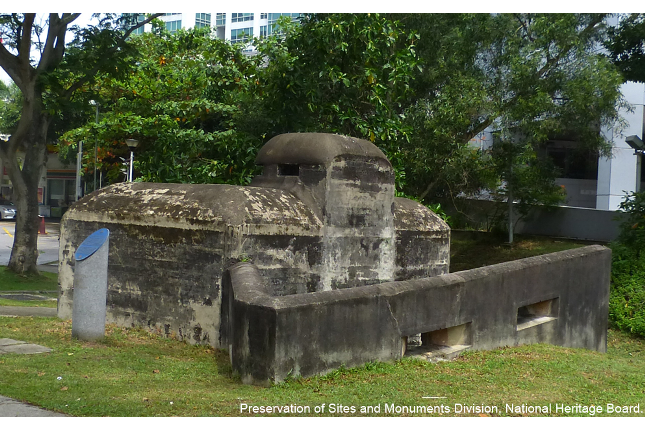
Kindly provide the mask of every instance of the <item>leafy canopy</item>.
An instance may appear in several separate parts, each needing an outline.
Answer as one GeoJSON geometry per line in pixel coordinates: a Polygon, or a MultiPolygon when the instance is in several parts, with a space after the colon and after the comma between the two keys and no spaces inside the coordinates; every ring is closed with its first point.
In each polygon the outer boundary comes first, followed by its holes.
{"type": "MultiPolygon", "coordinates": [[[[64,135],[65,147],[61,150],[63,158],[76,151],[76,142],[83,140],[90,153],[94,144],[98,145],[98,169],[105,171],[110,181],[121,181],[122,158],[127,158],[128,150],[124,140],[131,138],[139,141],[136,157],[136,167],[140,173],[138,180],[158,182],[247,183],[254,170],[253,161],[259,142],[248,137],[240,124],[244,122],[237,105],[252,95],[257,83],[255,72],[257,60],[243,55],[240,48],[210,37],[204,30],[178,31],[175,35],[159,29],[155,32],[133,37],[132,42],[137,51],[136,57],[129,59],[136,64],[128,75],[120,78],[103,77],[98,86],[100,93],[101,118],[99,124],[89,123],[64,135]]],[[[86,171],[92,171],[93,156],[86,164],[86,171]]]]}

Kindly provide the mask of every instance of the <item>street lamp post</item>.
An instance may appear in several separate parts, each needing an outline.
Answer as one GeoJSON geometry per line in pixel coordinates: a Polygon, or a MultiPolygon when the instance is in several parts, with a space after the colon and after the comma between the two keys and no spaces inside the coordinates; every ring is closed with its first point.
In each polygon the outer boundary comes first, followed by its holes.
{"type": "Polygon", "coordinates": [[[82,160],[83,142],[81,140],[78,144],[77,162],[76,171],[76,200],[77,202],[82,195],[81,176],[82,160]]]}
{"type": "MultiPolygon", "coordinates": [[[[93,187],[93,191],[96,191],[97,175],[97,152],[98,142],[98,138],[97,136],[95,140],[94,151],[94,170],[93,187]]],[[[95,120],[96,124],[98,124],[99,120],[99,103],[93,100],[90,100],[89,104],[95,106],[96,111],[95,120]]]]}
{"type": "MultiPolygon", "coordinates": [[[[637,155],[641,156],[645,155],[645,142],[636,135],[631,135],[624,138],[627,144],[634,149],[634,155],[637,155]]],[[[637,193],[640,191],[640,183],[642,164],[642,157],[639,157],[637,161],[637,169],[635,189],[637,193]]]]}
{"type": "Polygon", "coordinates": [[[129,171],[128,180],[129,182],[133,182],[133,167],[134,155],[133,157],[134,150],[138,145],[138,140],[134,139],[126,139],[126,143],[127,145],[130,149],[131,154],[130,155],[130,160],[129,171]]]}

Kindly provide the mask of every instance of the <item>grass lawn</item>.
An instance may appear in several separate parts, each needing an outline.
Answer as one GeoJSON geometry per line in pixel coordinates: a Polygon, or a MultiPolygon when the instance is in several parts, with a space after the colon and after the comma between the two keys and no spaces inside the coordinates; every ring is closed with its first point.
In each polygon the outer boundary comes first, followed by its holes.
{"type": "Polygon", "coordinates": [[[17,300],[0,297],[0,306],[9,306],[32,307],[38,307],[57,308],[57,300],[17,300]]]}
{"type": "Polygon", "coordinates": [[[57,291],[57,274],[53,273],[43,272],[39,275],[17,275],[7,270],[6,266],[0,266],[0,291],[4,292],[11,291],[57,291]]]}
{"type": "Polygon", "coordinates": [[[0,394],[73,415],[84,416],[221,416],[254,415],[240,412],[241,403],[255,406],[290,405],[310,406],[311,412],[302,414],[268,414],[316,416],[314,406],[326,404],[326,415],[382,416],[387,415],[476,416],[480,413],[455,413],[455,404],[497,406],[497,411],[486,415],[524,415],[519,412],[506,412],[505,404],[551,406],[553,415],[587,416],[589,414],[556,412],[556,404],[603,406],[603,412],[594,415],[607,415],[606,405],[636,405],[641,401],[641,412],[645,407],[645,345],[644,341],[610,330],[608,354],[544,345],[534,345],[488,351],[468,352],[455,361],[434,364],[408,358],[394,363],[371,363],[359,368],[337,370],[325,376],[294,380],[269,388],[242,385],[231,373],[227,352],[204,346],[193,346],[136,329],[108,327],[107,338],[94,344],[71,340],[71,322],[47,318],[0,318],[0,338],[11,338],[41,344],[55,349],[52,353],[31,355],[0,354],[0,394]],[[450,407],[442,413],[385,413],[385,404],[397,406],[421,406],[450,407]],[[330,404],[354,407],[356,412],[330,413],[330,404]],[[380,406],[380,412],[360,413],[360,406],[380,406]],[[424,396],[447,397],[443,399],[423,399],[424,396]]]}

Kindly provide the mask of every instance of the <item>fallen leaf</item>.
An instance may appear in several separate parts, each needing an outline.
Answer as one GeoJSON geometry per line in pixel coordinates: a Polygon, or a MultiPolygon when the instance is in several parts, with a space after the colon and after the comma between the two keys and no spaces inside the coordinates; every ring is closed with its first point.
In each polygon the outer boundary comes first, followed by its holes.
{"type": "Polygon", "coordinates": [[[90,377],[88,375],[84,375],[83,378],[87,379],[90,377]]]}
{"type": "Polygon", "coordinates": [[[42,376],[45,375],[45,372],[38,372],[37,374],[38,376],[42,376]]]}
{"type": "Polygon", "coordinates": [[[479,414],[480,417],[487,417],[490,415],[484,414],[479,414]]]}
{"type": "Polygon", "coordinates": [[[156,369],[152,371],[154,372],[153,373],[157,374],[161,372],[157,369],[156,369]]]}
{"type": "Polygon", "coordinates": [[[68,356],[71,356],[75,353],[68,353],[68,356]]]}
{"type": "Polygon", "coordinates": [[[67,388],[69,387],[65,386],[61,388],[61,391],[66,391],[69,389],[67,388]]]}
{"type": "Polygon", "coordinates": [[[149,402],[150,401],[149,398],[145,398],[144,396],[143,401],[145,402],[149,402]]]}

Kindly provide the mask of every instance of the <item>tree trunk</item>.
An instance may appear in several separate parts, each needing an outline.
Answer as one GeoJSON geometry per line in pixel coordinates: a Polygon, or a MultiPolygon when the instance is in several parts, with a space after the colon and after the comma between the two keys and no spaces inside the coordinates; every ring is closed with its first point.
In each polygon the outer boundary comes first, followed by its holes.
{"type": "Polygon", "coordinates": [[[37,245],[39,224],[38,189],[39,181],[46,163],[46,138],[48,122],[39,112],[34,112],[26,138],[21,146],[25,151],[25,156],[21,170],[16,163],[7,170],[13,185],[14,202],[17,210],[14,242],[10,259],[8,269],[18,274],[31,273],[39,273],[37,267],[38,250],[37,245]]]}

